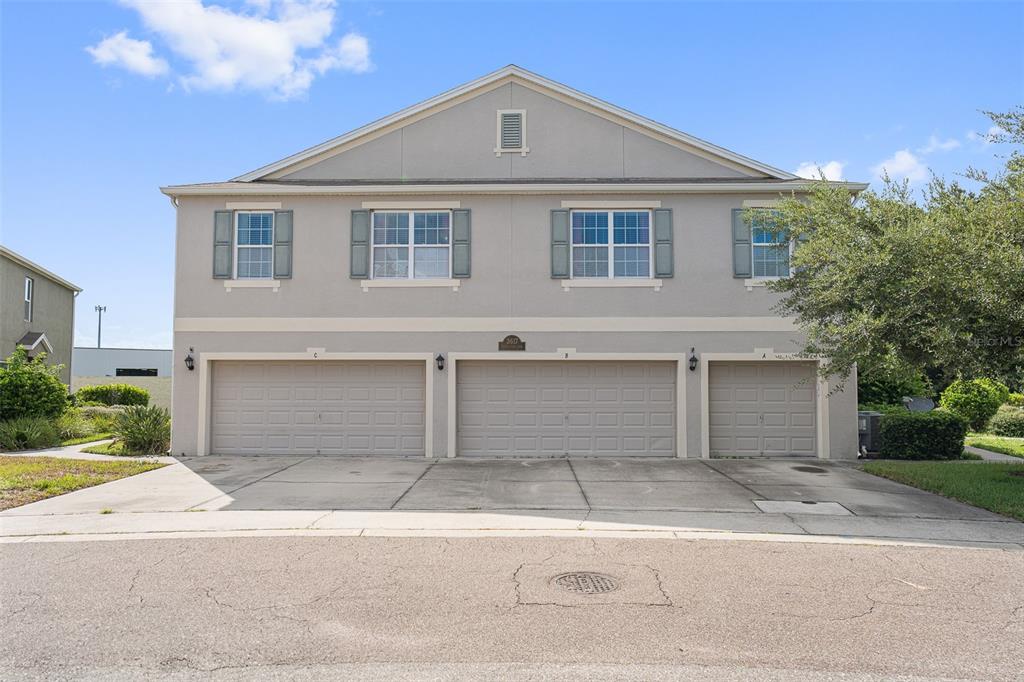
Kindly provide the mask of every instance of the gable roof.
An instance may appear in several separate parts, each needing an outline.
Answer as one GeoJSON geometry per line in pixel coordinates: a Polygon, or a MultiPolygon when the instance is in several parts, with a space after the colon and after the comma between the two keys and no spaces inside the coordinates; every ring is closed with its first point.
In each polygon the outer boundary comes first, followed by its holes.
{"type": "Polygon", "coordinates": [[[248,182],[259,180],[312,158],[325,155],[343,146],[350,146],[360,138],[368,137],[380,130],[435,109],[440,109],[453,100],[510,81],[533,88],[554,92],[580,105],[591,107],[608,116],[628,122],[649,134],[656,134],[709,155],[771,178],[781,180],[796,180],[797,176],[754,160],[629,111],[514,65],[510,65],[347,133],[235,178],[232,182],[248,182]]]}
{"type": "Polygon", "coordinates": [[[82,292],[81,288],[62,278],[6,247],[0,245],[0,255],[1,255],[27,268],[76,293],[82,292]]]}
{"type": "Polygon", "coordinates": [[[30,332],[25,333],[14,345],[24,347],[27,351],[32,352],[37,346],[42,345],[44,349],[47,353],[52,353],[53,349],[52,345],[49,341],[44,332],[30,332]]]}

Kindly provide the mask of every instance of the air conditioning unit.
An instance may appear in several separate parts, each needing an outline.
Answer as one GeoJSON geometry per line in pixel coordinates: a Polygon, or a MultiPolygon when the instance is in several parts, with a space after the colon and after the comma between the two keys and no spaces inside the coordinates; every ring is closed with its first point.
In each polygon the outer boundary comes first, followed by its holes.
{"type": "Polygon", "coordinates": [[[859,448],[862,455],[869,454],[877,454],[880,450],[880,425],[882,413],[870,411],[858,411],[858,420],[859,448]]]}

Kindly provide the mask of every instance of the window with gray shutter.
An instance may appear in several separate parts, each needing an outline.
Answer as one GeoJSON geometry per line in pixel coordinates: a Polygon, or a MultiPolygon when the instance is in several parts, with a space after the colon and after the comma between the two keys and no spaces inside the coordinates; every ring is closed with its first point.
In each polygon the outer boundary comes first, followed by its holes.
{"type": "Polygon", "coordinates": [[[734,278],[750,278],[752,274],[751,245],[751,232],[750,227],[745,218],[743,209],[732,209],[732,232],[734,278]]]}
{"type": "Polygon", "coordinates": [[[551,277],[557,279],[568,279],[570,275],[570,226],[569,221],[570,211],[561,209],[551,210],[551,277]]]}
{"type": "Polygon", "coordinates": [[[352,210],[351,215],[350,266],[350,278],[357,279],[368,279],[370,275],[370,210],[352,210]]]}
{"type": "Polygon", "coordinates": [[[471,270],[471,211],[467,209],[457,209],[452,211],[452,278],[470,278],[471,270]]]}
{"type": "Polygon", "coordinates": [[[233,275],[233,245],[234,237],[233,212],[228,210],[214,211],[213,262],[213,277],[217,279],[231,279],[233,275]]]}
{"type": "Polygon", "coordinates": [[[279,210],[275,212],[273,238],[273,278],[278,279],[290,279],[292,275],[293,214],[292,210],[279,210]]]}

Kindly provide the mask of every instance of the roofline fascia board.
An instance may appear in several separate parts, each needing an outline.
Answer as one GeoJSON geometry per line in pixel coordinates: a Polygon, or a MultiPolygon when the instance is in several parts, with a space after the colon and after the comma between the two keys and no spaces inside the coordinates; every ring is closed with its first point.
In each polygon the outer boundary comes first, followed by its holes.
{"type": "Polygon", "coordinates": [[[4,246],[0,246],[0,254],[21,265],[43,276],[60,285],[77,293],[82,292],[81,288],[68,281],[4,246]]]}
{"type": "Polygon", "coordinates": [[[433,109],[455,104],[457,99],[480,91],[482,93],[516,79],[528,87],[541,87],[574,101],[588,105],[598,112],[609,114],[664,137],[715,157],[729,161],[745,169],[762,173],[780,179],[797,179],[795,175],[760,162],[683,132],[516,66],[510,65],[370,123],[357,129],[237,177],[233,181],[247,182],[271,175],[304,162],[362,138],[361,143],[374,138],[376,133],[433,109]]]}
{"type": "MultiPolygon", "coordinates": [[[[626,185],[619,183],[599,184],[595,183],[575,184],[449,184],[407,185],[274,185],[267,183],[240,183],[235,186],[186,185],[162,187],[161,192],[171,197],[188,196],[309,196],[434,195],[454,194],[463,195],[520,195],[599,194],[603,195],[658,194],[741,193],[746,192],[777,193],[810,191],[816,181],[756,182],[758,181],[740,183],[649,183],[626,185]]],[[[856,193],[867,189],[867,183],[832,182],[856,193]]]]}

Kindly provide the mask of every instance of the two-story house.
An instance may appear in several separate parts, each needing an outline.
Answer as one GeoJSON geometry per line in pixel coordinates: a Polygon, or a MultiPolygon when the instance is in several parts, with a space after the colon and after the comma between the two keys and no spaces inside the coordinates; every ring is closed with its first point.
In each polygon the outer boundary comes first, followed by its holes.
{"type": "Polygon", "coordinates": [[[791,320],[772,314],[776,297],[763,283],[790,274],[789,246],[742,218],[744,207],[770,207],[783,193],[806,191],[808,182],[511,65],[383,119],[227,182],[164,187],[177,209],[173,453],[181,454],[417,455],[431,457],[664,456],[668,457],[763,456],[856,457],[856,390],[834,391],[816,372],[818,361],[794,358],[801,336],[791,320]]]}
{"type": "Polygon", "coordinates": [[[31,358],[45,352],[49,364],[62,364],[61,380],[70,385],[72,356],[75,299],[82,289],[10,249],[0,246],[0,362],[19,346],[24,346],[31,358]]]}

